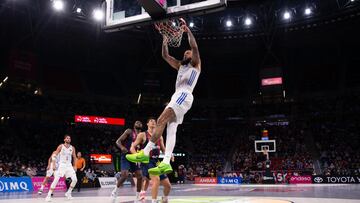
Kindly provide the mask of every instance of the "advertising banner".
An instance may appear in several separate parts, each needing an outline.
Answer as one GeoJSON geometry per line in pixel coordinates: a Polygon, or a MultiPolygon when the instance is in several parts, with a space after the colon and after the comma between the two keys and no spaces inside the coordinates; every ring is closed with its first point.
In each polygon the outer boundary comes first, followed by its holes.
{"type": "MultiPolygon", "coordinates": [[[[113,188],[115,187],[117,183],[117,179],[114,177],[98,177],[101,188],[113,188]]],[[[127,180],[122,184],[125,185],[131,185],[131,183],[127,180]]]]}
{"type": "Polygon", "coordinates": [[[100,124],[117,125],[124,126],[125,124],[125,119],[123,118],[112,118],[96,116],[79,115],[75,115],[75,117],[74,119],[76,123],[87,123],[100,124]]]}
{"type": "Polygon", "coordinates": [[[29,177],[15,177],[13,178],[0,178],[0,192],[12,192],[29,191],[33,191],[33,188],[31,180],[29,177]]]}
{"type": "Polygon", "coordinates": [[[195,180],[195,184],[217,184],[217,178],[213,177],[196,177],[195,180]]]}
{"type": "Polygon", "coordinates": [[[291,176],[289,180],[289,183],[292,184],[311,184],[312,182],[312,177],[310,176],[291,176]]]}
{"type": "Polygon", "coordinates": [[[90,154],[90,160],[94,162],[92,163],[101,164],[111,164],[112,162],[112,155],[110,154],[90,154]]]}
{"type": "MultiPolygon", "coordinates": [[[[45,178],[46,177],[35,177],[31,178],[34,191],[38,191],[40,188],[42,183],[45,178]]],[[[55,188],[55,191],[65,191],[67,190],[65,178],[61,177],[63,178],[60,178],[58,183],[55,188]]],[[[44,190],[44,192],[49,190],[50,186],[53,181],[54,177],[50,177],[47,184],[46,183],[43,192],[44,190]]]]}
{"type": "Polygon", "coordinates": [[[359,184],[360,182],[360,176],[312,176],[312,182],[316,184],[321,184],[328,183],[326,184],[332,183],[339,184],[337,183],[346,184],[359,184]]]}
{"type": "Polygon", "coordinates": [[[238,177],[218,177],[218,184],[241,184],[242,182],[242,178],[238,177]]]}

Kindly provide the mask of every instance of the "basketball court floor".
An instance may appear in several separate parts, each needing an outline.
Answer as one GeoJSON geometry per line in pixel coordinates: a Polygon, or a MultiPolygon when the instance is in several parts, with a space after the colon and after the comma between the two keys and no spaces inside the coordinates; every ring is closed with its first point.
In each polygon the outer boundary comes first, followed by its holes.
{"type": "MultiPolygon", "coordinates": [[[[227,185],[223,186],[215,185],[196,185],[186,184],[184,185],[174,185],[169,202],[176,203],[263,203],[285,203],[289,202],[298,203],[360,203],[360,185],[297,185],[227,185]]],[[[64,202],[69,203],[114,203],[109,196],[112,189],[98,189],[85,189],[80,192],[74,191],[73,194],[74,200],[69,200],[65,199],[64,192],[56,192],[51,202],[58,203],[64,202]]],[[[36,203],[45,202],[45,194],[39,195],[35,193],[22,193],[10,192],[8,193],[0,193],[0,203],[36,203]]],[[[135,199],[135,188],[128,187],[124,187],[120,193],[115,203],[132,203],[135,199]]],[[[146,201],[142,201],[145,203],[151,202],[150,192],[148,192],[146,201]]]]}

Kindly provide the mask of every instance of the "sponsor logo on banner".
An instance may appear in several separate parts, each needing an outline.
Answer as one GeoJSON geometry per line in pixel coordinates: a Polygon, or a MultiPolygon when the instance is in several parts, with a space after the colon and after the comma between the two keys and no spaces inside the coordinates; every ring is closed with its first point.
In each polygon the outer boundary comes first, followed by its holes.
{"type": "MultiPolygon", "coordinates": [[[[40,189],[41,185],[45,178],[46,177],[34,177],[32,178],[31,178],[34,190],[34,191],[38,191],[40,189]]],[[[65,178],[61,177],[59,180],[59,181],[55,188],[56,191],[65,191],[67,190],[65,178]]],[[[48,191],[52,182],[54,178],[55,177],[50,177],[47,184],[45,184],[44,191],[48,191]]]]}
{"type": "Polygon", "coordinates": [[[359,184],[360,182],[360,176],[313,176],[312,179],[313,183],[319,184],[326,183],[340,183],[355,184],[359,184]]]}
{"type": "Polygon", "coordinates": [[[323,182],[323,178],[319,177],[315,177],[314,180],[315,183],[322,183],[323,182]]]}
{"type": "Polygon", "coordinates": [[[310,176],[291,176],[290,180],[289,181],[290,184],[311,184],[312,182],[312,177],[310,176]]]}
{"type": "Polygon", "coordinates": [[[285,174],[281,172],[276,173],[273,175],[275,175],[275,179],[276,183],[285,183],[286,182],[286,178],[287,174],[285,172],[285,174]]]}
{"type": "Polygon", "coordinates": [[[242,183],[242,179],[238,177],[232,177],[234,178],[228,177],[218,177],[218,184],[240,184],[242,183]]]}
{"type": "Polygon", "coordinates": [[[282,82],[282,77],[276,77],[274,78],[266,78],[262,79],[262,86],[277,85],[281,85],[283,81],[282,82]]]}
{"type": "Polygon", "coordinates": [[[90,160],[94,162],[94,163],[103,164],[111,164],[112,162],[112,155],[110,154],[90,154],[90,160]]]}
{"type": "Polygon", "coordinates": [[[79,115],[75,115],[75,117],[74,119],[76,123],[85,123],[102,124],[114,125],[118,125],[122,126],[125,125],[125,119],[123,118],[113,118],[103,117],[95,116],[79,115]]]}
{"type": "Polygon", "coordinates": [[[20,178],[0,178],[0,192],[10,192],[27,191],[33,191],[33,188],[31,180],[29,177],[22,177],[20,178]]]}
{"type": "Polygon", "coordinates": [[[196,177],[195,180],[195,184],[217,184],[218,180],[217,182],[217,178],[209,177],[196,177]]]}
{"type": "MultiPolygon", "coordinates": [[[[102,177],[98,178],[99,180],[99,181],[101,188],[113,188],[115,187],[117,183],[117,179],[114,177],[102,177]]],[[[125,181],[123,185],[131,185],[131,184],[128,180],[126,181],[125,181]]]]}

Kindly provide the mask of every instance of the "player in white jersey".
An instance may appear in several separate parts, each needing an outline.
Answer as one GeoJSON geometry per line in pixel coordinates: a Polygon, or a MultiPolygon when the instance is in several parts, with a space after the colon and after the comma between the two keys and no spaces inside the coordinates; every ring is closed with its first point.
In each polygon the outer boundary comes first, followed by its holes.
{"type": "Polygon", "coordinates": [[[68,199],[72,199],[71,193],[77,182],[77,178],[75,173],[76,169],[75,165],[77,157],[76,156],[75,149],[71,144],[70,146],[71,140],[71,139],[70,135],[65,135],[64,138],[64,144],[60,144],[55,151],[52,156],[52,161],[54,165],[55,163],[57,154],[58,156],[59,154],[59,166],[55,172],[54,175],[55,177],[53,182],[50,187],[50,189],[46,198],[46,201],[51,201],[51,195],[53,192],[60,178],[64,176],[67,178],[70,177],[72,181],[68,190],[65,194],[65,195],[68,199]]]}
{"type": "Polygon", "coordinates": [[[175,92],[172,97],[170,102],[157,120],[157,124],[155,132],[150,141],[144,149],[138,153],[127,155],[127,159],[132,162],[140,162],[145,163],[149,162],[149,152],[155,145],[155,144],[162,135],[165,127],[167,124],[167,132],[165,156],[162,162],[157,167],[149,169],[149,173],[152,175],[158,175],[170,173],[173,171],[170,163],[171,156],[175,146],[177,126],[182,123],[185,113],[191,108],[193,101],[193,97],[192,93],[201,71],[201,62],[198,47],[195,39],[190,29],[185,25],[183,27],[184,31],[188,36],[189,43],[191,50],[185,51],[182,61],[177,60],[173,57],[169,55],[167,39],[164,35],[163,38],[162,55],[164,60],[168,62],[170,66],[178,71],[175,88],[175,92]]]}
{"type": "Polygon", "coordinates": [[[56,156],[55,165],[52,160],[52,156],[54,155],[55,151],[54,151],[48,160],[47,170],[46,172],[46,176],[44,180],[41,185],[40,190],[39,188],[38,194],[41,195],[45,186],[47,183],[49,179],[54,173],[57,168],[58,168],[59,156],[59,155],[56,156]]]}

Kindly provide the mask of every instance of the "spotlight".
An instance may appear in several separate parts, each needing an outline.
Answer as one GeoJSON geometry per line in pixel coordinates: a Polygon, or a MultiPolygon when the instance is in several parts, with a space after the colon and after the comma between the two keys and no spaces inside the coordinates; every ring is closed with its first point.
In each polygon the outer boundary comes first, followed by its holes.
{"type": "Polygon", "coordinates": [[[233,24],[231,20],[227,20],[226,22],[226,26],[229,27],[231,27],[233,24]]]}
{"type": "Polygon", "coordinates": [[[248,26],[252,25],[252,19],[248,17],[247,17],[244,22],[245,25],[248,26]]]}
{"type": "Polygon", "coordinates": [[[306,8],[305,11],[305,15],[309,15],[312,14],[312,9],[310,8],[306,8]]]}
{"type": "Polygon", "coordinates": [[[64,2],[61,0],[54,0],[53,3],[53,8],[58,11],[60,11],[64,9],[64,2]]]}
{"type": "Polygon", "coordinates": [[[77,13],[81,13],[82,11],[82,9],[81,8],[77,8],[76,11],[77,13]]]}
{"type": "Polygon", "coordinates": [[[356,0],[350,0],[350,2],[354,2],[356,0]]]}
{"type": "Polygon", "coordinates": [[[0,83],[0,87],[2,87],[3,83],[1,81],[0,83]]]}
{"type": "Polygon", "coordinates": [[[189,25],[192,29],[194,26],[194,22],[190,22],[189,25]]]}
{"type": "Polygon", "coordinates": [[[291,17],[291,13],[289,11],[285,11],[283,15],[283,17],[285,20],[289,20],[291,17]]]}
{"type": "Polygon", "coordinates": [[[93,16],[95,20],[100,21],[104,18],[104,12],[100,9],[95,9],[93,12],[93,16]]]}
{"type": "Polygon", "coordinates": [[[5,83],[8,79],[8,77],[4,77],[6,78],[2,81],[5,83]]]}

